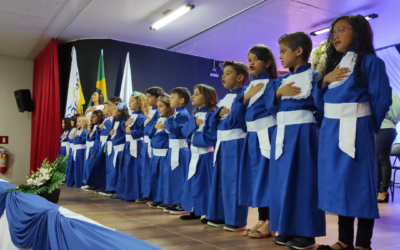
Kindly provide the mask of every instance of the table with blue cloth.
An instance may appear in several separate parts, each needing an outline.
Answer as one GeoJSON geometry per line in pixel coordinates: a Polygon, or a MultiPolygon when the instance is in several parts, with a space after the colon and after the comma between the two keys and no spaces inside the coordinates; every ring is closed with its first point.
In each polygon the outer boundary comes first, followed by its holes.
{"type": "Polygon", "coordinates": [[[105,227],[100,224],[81,215],[72,212],[64,208],[52,203],[41,197],[34,195],[15,192],[6,193],[5,190],[17,187],[0,179],[0,249],[9,250],[23,249],[44,250],[111,250],[125,250],[129,249],[152,250],[157,248],[147,243],[140,240],[105,227]]]}

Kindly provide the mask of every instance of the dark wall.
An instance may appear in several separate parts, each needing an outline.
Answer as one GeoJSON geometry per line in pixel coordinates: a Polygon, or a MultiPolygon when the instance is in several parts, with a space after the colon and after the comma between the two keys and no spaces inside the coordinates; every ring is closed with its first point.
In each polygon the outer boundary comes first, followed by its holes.
{"type": "MultiPolygon", "coordinates": [[[[220,78],[209,77],[213,67],[213,60],[169,51],[155,48],[107,39],[91,39],[72,42],[65,44],[59,46],[59,65],[61,113],[64,117],[71,63],[71,51],[73,46],[75,46],[78,66],[83,93],[87,105],[96,84],[99,58],[102,48],[104,51],[104,62],[107,93],[109,98],[115,95],[119,96],[119,92],[127,53],[130,52],[130,60],[132,76],[133,90],[144,93],[147,88],[154,86],[162,87],[168,93],[173,87],[187,87],[192,94],[195,84],[204,83],[215,88],[220,99],[228,92],[223,86],[221,82],[222,72],[216,60],[216,68],[220,78]]],[[[189,103],[187,107],[190,112],[193,108],[189,103]]]]}

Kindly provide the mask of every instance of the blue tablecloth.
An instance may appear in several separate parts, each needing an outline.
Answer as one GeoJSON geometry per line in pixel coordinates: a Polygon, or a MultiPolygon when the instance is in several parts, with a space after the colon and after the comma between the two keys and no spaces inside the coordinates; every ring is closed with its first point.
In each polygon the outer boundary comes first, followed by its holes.
{"type": "Polygon", "coordinates": [[[129,250],[133,249],[148,250],[159,249],[151,245],[133,237],[84,221],[68,218],[60,214],[58,205],[52,203],[39,196],[14,192],[6,193],[4,191],[15,186],[6,182],[0,182],[0,217],[4,214],[5,209],[8,222],[11,238],[14,245],[19,248],[31,248],[35,250],[98,250],[102,249],[107,250],[129,250]]]}

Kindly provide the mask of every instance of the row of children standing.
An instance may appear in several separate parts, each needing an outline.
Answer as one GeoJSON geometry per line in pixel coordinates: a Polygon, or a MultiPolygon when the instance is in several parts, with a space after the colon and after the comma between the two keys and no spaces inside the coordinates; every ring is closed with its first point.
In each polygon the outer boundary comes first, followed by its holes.
{"type": "Polygon", "coordinates": [[[383,61],[376,57],[372,42],[372,30],[365,18],[359,15],[341,17],[332,22],[327,50],[327,62],[322,75],[313,70],[308,62],[312,47],[311,39],[303,31],[284,35],[278,41],[282,66],[291,70],[288,74],[278,77],[274,55],[267,46],[256,45],[248,51],[248,67],[239,62],[225,61],[222,82],[229,92],[219,103],[215,89],[202,83],[195,87],[191,102],[196,109],[192,117],[185,107],[190,101],[190,91],[182,87],[174,88],[168,96],[160,87],[149,88],[145,95],[137,92],[133,93],[128,106],[117,97],[111,98],[103,111],[92,112],[90,133],[84,116],[72,117],[71,124],[74,128],[61,136],[62,143],[69,142],[67,185],[79,187],[84,183],[101,193],[112,197],[149,203],[151,207],[173,214],[182,214],[182,220],[198,219],[206,215],[200,222],[231,231],[243,231],[242,235],[258,238],[267,238],[274,232],[280,233],[272,239],[276,244],[295,249],[307,249],[314,246],[316,237],[325,236],[325,211],[339,215],[339,241],[331,246],[319,246],[319,249],[354,249],[354,218],[358,218],[357,237],[355,243],[357,249],[370,249],[374,220],[380,217],[376,200],[376,165],[375,136],[391,104],[391,90],[383,61]],[[259,208],[259,223],[246,230],[248,206],[259,208]],[[254,78],[248,87],[242,87],[249,77],[249,72],[254,78]]]}

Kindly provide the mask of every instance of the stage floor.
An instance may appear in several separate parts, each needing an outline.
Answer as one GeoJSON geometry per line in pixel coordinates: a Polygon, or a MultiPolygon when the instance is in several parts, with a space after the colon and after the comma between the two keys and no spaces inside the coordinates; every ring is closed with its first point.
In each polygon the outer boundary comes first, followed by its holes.
{"type": "MultiPolygon", "coordinates": [[[[62,186],[59,205],[96,221],[104,225],[147,242],[162,249],[169,249],[173,250],[186,249],[194,250],[201,249],[270,249],[289,249],[272,244],[271,238],[263,239],[254,239],[242,236],[239,232],[229,232],[222,229],[201,224],[199,220],[189,221],[180,220],[178,215],[163,213],[161,209],[153,209],[142,203],[127,202],[113,199],[79,189],[62,186]]],[[[376,220],[374,234],[372,242],[372,249],[379,250],[400,249],[399,237],[400,233],[400,188],[396,188],[395,201],[379,205],[381,219],[376,220]]],[[[317,244],[330,244],[337,241],[337,216],[327,214],[327,237],[317,238],[317,244]]],[[[257,222],[258,214],[256,209],[249,209],[249,215],[248,224],[252,226],[257,222]]]]}

